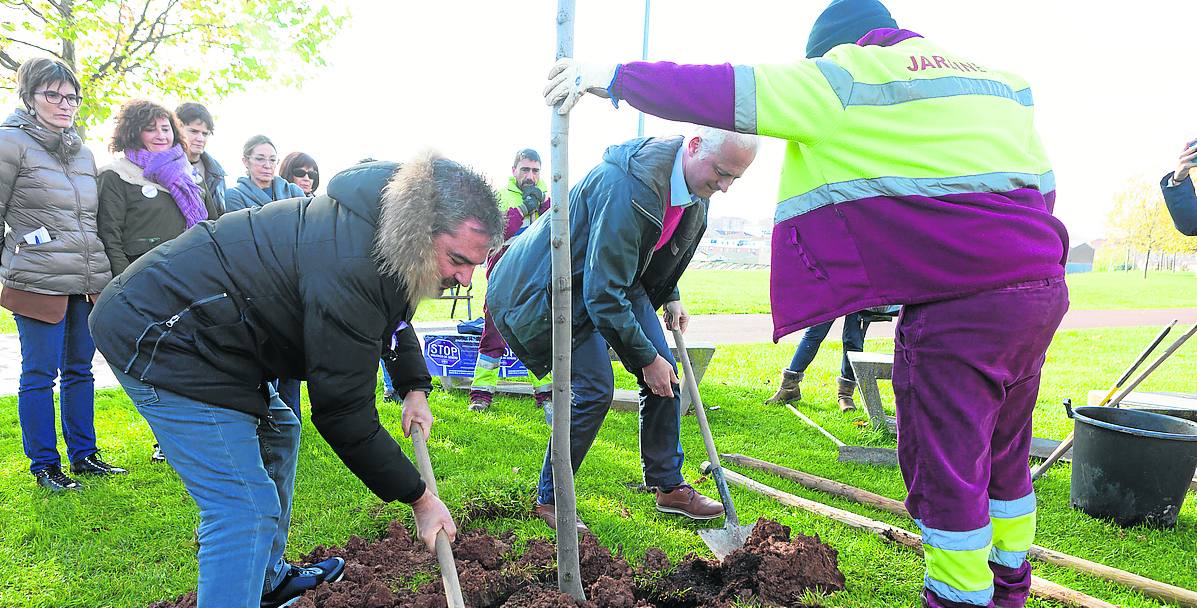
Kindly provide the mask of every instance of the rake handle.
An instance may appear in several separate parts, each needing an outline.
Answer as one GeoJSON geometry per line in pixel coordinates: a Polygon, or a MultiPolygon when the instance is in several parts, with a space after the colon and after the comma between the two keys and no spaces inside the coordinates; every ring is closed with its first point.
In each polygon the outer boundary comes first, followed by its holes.
{"type": "MultiPolygon", "coordinates": [[[[1140,383],[1190,336],[1197,329],[1197,325],[1193,326],[1187,334],[1182,336],[1124,391],[1115,400],[1113,397],[1127,380],[1163,340],[1177,322],[1175,319],[1165,327],[1125,371],[1099,404],[1100,407],[1108,405],[1116,407],[1129,392],[1140,383]]],[[[1072,447],[1075,435],[1071,432],[1039,466],[1032,470],[1031,477],[1033,482],[1040,477],[1072,447]]]]}
{"type": "Polygon", "coordinates": [[[1123,389],[1109,402],[1109,406],[1113,407],[1117,407],[1120,402],[1167,359],[1182,346],[1185,342],[1197,332],[1197,324],[1193,324],[1185,333],[1180,336],[1145,370],[1127,386],[1123,389]]]}

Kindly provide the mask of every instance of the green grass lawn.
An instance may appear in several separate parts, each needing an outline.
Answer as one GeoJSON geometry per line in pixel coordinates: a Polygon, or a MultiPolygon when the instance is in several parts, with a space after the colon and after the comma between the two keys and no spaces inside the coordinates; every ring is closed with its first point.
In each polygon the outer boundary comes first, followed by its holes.
{"type": "MultiPolygon", "coordinates": [[[[150,431],[121,392],[108,390],[97,399],[98,436],[106,458],[131,470],[128,476],[89,482],[84,492],[53,496],[34,486],[21,448],[15,397],[0,398],[0,564],[0,607],[138,607],[195,588],[194,530],[199,516],[170,467],[149,464],[150,431]]],[[[547,535],[549,530],[526,514],[549,432],[530,400],[501,399],[485,414],[468,412],[463,395],[436,391],[431,399],[436,420],[430,445],[441,493],[456,514],[467,504],[490,503],[498,518],[472,522],[494,530],[514,529],[519,538],[547,535]]],[[[835,447],[784,409],[763,405],[792,354],[792,345],[757,344],[720,347],[702,384],[711,422],[719,449],[751,455],[901,499],[905,494],[899,471],[837,463],[835,447]]],[[[612,412],[577,478],[580,515],[607,547],[620,547],[635,562],[649,546],[660,546],[675,560],[691,550],[706,553],[695,524],[654,511],[651,496],[627,488],[640,481],[636,414],[612,412]]],[[[1124,529],[1085,516],[1068,507],[1069,467],[1064,464],[1039,481],[1039,544],[1183,587],[1197,589],[1197,502],[1190,493],[1175,530],[1124,529]]],[[[832,607],[914,606],[922,578],[921,558],[868,534],[732,488],[742,520],[772,517],[803,533],[816,534],[838,550],[848,589],[825,600],[832,607]]],[[[405,505],[380,503],[351,475],[305,420],[289,555],[292,559],[320,544],[340,545],[353,534],[376,538],[391,519],[411,519],[405,505]]],[[[1049,355],[1035,423],[1035,435],[1060,439],[1070,430],[1059,404],[1064,396],[1083,404],[1086,390],[1108,386],[1156,330],[1146,328],[1061,332],[1049,355]]],[[[828,342],[807,374],[803,410],[850,444],[893,445],[893,440],[853,424],[864,415],[843,416],[834,408],[834,380],[840,344],[828,342]]],[[[1036,574],[1122,606],[1139,607],[1162,605],[1124,588],[1053,566],[1036,564],[1036,574]]],[[[1145,390],[1192,390],[1197,349],[1181,350],[1143,386],[1145,390]]],[[[747,470],[746,474],[782,489],[914,530],[912,522],[801,488],[784,480],[747,470]]],[[[703,448],[693,416],[685,418],[682,429],[687,479],[698,480],[703,448]]],[[[383,406],[380,418],[389,429],[399,429],[399,408],[383,406]]],[[[869,341],[868,350],[892,350],[890,340],[869,341]]],[[[701,492],[716,495],[710,480],[696,484],[701,492]]],[[[633,379],[621,370],[617,383],[631,388],[633,379]]],[[[1033,599],[1031,607],[1052,606],[1033,599]]]]}
{"type": "MultiPolygon", "coordinates": [[[[1152,272],[1145,280],[1138,272],[1094,272],[1068,275],[1072,310],[1104,309],[1184,308],[1197,306],[1197,273],[1152,272]]],[[[678,286],[690,314],[769,314],[769,270],[708,270],[692,269],[684,274],[678,286]]],[[[467,315],[465,301],[458,302],[456,315],[451,315],[453,301],[426,301],[420,304],[415,320],[421,322],[465,319],[467,315]]],[[[472,309],[474,318],[481,316],[486,283],[482,268],[475,272],[472,309]]],[[[10,313],[0,308],[0,334],[16,332],[10,313]]]]}

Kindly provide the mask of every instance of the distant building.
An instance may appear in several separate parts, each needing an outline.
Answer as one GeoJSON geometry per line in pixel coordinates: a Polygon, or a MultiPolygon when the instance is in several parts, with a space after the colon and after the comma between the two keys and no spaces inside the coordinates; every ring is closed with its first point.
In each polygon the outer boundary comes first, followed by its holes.
{"type": "Polygon", "coordinates": [[[1093,270],[1096,248],[1088,243],[1083,243],[1069,249],[1066,265],[1066,273],[1072,273],[1089,272],[1093,270]]]}

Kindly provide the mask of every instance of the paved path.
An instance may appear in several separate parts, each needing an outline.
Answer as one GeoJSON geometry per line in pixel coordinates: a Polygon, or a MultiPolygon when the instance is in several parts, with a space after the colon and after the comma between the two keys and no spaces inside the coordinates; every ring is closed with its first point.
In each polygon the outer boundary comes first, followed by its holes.
{"type": "MultiPolygon", "coordinates": [[[[693,317],[687,332],[688,342],[712,342],[718,344],[770,342],[772,334],[772,321],[770,315],[752,314],[748,315],[702,315],[693,317]]],[[[1179,319],[1181,325],[1197,323],[1197,308],[1177,309],[1093,310],[1070,311],[1064,318],[1061,329],[1075,329],[1109,327],[1162,326],[1174,319],[1179,319]]],[[[14,334],[0,334],[0,395],[12,395],[18,391],[20,367],[20,350],[18,336],[14,334]]],[[[117,386],[115,378],[102,357],[97,353],[93,370],[96,378],[97,389],[117,386]]],[[[417,330],[422,334],[455,330],[456,324],[447,322],[417,323],[417,330]]],[[[893,323],[878,323],[870,326],[867,338],[891,338],[893,334],[893,323]]],[[[842,323],[837,321],[828,336],[834,340],[840,335],[842,323]]],[[[783,338],[782,342],[795,343],[801,336],[800,331],[783,338]]]]}

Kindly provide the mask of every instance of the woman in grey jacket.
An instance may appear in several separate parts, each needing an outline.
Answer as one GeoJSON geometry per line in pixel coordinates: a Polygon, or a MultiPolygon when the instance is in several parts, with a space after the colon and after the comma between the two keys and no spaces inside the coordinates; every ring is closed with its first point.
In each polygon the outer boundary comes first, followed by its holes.
{"type": "Polygon", "coordinates": [[[73,473],[102,475],[126,472],[101,460],[97,451],[94,424],[94,380],[91,363],[96,350],[87,323],[93,300],[113,276],[97,232],[97,194],[95,161],[72,126],[81,101],[79,81],[64,63],[43,58],[28,59],[17,71],[18,93],[25,109],[18,109],[0,125],[0,220],[9,227],[0,256],[0,305],[13,313],[20,339],[22,368],[17,399],[24,450],[38,484],[53,491],[77,489],[82,486],[62,471],[55,426],[54,383],[57,378],[61,388],[62,431],[73,473]]]}

